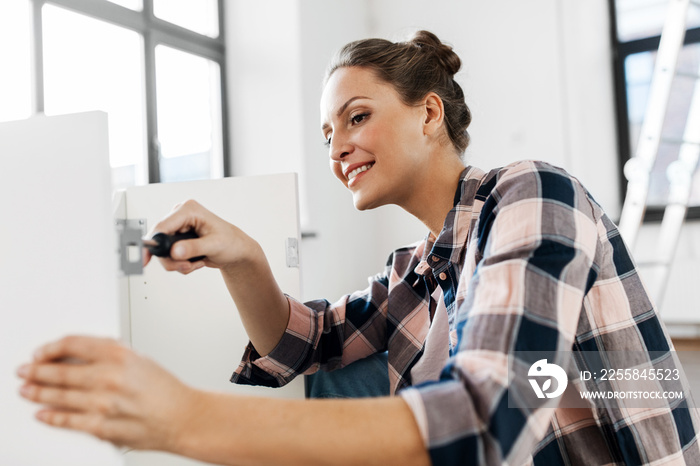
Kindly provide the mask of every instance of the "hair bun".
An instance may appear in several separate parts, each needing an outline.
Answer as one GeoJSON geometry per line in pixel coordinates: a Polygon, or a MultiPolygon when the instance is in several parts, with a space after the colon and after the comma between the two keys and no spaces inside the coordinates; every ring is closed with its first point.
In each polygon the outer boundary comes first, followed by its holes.
{"type": "Polygon", "coordinates": [[[461,67],[461,61],[457,54],[453,51],[452,47],[441,42],[439,38],[434,34],[428,31],[420,30],[414,36],[410,42],[424,49],[427,49],[435,53],[437,59],[443,68],[451,75],[455,75],[461,67]]]}

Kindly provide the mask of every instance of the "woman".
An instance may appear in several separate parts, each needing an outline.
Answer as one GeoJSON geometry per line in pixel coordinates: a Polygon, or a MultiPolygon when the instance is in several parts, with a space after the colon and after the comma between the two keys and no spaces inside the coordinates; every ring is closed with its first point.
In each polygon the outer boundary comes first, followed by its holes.
{"type": "Polygon", "coordinates": [[[194,228],[201,238],[177,243],[164,267],[187,274],[203,266],[219,268],[243,320],[251,342],[233,381],[278,386],[299,374],[334,369],[388,349],[389,392],[394,396],[344,400],[273,400],[209,393],[187,387],[156,365],[112,341],[72,336],[39,348],[32,363],[21,368],[23,397],[49,406],[36,415],[47,424],[86,431],[123,446],[164,450],[220,464],[501,464],[595,464],[699,461],[695,412],[684,402],[641,409],[619,400],[572,409],[549,392],[546,384],[538,385],[547,395],[533,405],[523,401],[536,384],[526,378],[539,362],[528,358],[533,350],[568,370],[589,367],[585,358],[574,363],[566,354],[620,350],[642,354],[650,361],[649,351],[669,353],[671,346],[614,225],[578,181],[561,170],[539,162],[520,162],[487,173],[464,165],[460,157],[468,143],[467,127],[471,118],[461,90],[453,78],[461,63],[456,54],[432,34],[421,30],[410,42],[396,43],[373,39],[347,44],[329,68],[321,102],[322,134],[329,147],[331,170],[350,191],[359,210],[395,203],[421,220],[430,231],[426,240],[392,253],[385,272],[371,279],[368,289],[348,295],[333,305],[324,300],[301,304],[281,293],[257,242],[194,202],[184,203],[154,228],[165,233],[194,228]],[[81,366],[61,363],[67,356],[85,360],[81,366]],[[207,259],[193,264],[185,259],[202,255],[207,259]]]}

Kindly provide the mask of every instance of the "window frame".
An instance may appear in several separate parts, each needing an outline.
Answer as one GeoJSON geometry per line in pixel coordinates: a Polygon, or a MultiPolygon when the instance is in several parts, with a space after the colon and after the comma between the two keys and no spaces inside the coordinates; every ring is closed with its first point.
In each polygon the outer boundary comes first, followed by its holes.
{"type": "MultiPolygon", "coordinates": [[[[627,180],[624,175],[623,170],[624,165],[633,155],[631,151],[626,79],[624,65],[627,57],[636,53],[654,51],[658,50],[661,36],[657,35],[623,42],[618,39],[617,18],[615,0],[609,0],[611,42],[613,51],[613,63],[615,102],[619,169],[618,173],[620,190],[620,200],[624,201],[627,188],[627,180]]],[[[663,218],[665,208],[659,207],[646,207],[643,222],[660,222],[663,218]]],[[[685,30],[684,45],[700,43],[700,27],[685,30]]],[[[700,219],[700,206],[688,206],[686,219],[700,219]]]]}
{"type": "Polygon", "coordinates": [[[137,32],[143,37],[144,81],[147,145],[147,157],[148,183],[160,183],[160,170],[157,122],[156,79],[155,49],[157,45],[164,45],[214,61],[219,64],[221,89],[221,125],[223,164],[223,173],[225,177],[231,175],[228,133],[226,57],[224,18],[224,0],[217,0],[219,35],[215,38],[200,34],[156,17],[153,8],[153,0],[143,0],[143,11],[138,11],[104,0],[29,0],[31,5],[32,31],[32,111],[37,114],[44,113],[43,32],[43,6],[49,4],[67,9],[77,13],[137,32]]]}

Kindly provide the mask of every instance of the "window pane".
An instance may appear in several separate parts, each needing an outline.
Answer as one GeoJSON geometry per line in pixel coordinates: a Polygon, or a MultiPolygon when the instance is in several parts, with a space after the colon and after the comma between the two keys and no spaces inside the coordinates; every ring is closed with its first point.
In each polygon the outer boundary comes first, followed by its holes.
{"type": "Polygon", "coordinates": [[[131,9],[139,11],[143,10],[143,0],[108,0],[109,2],[117,4],[131,9]]]}
{"type": "Polygon", "coordinates": [[[44,53],[45,105],[46,113],[50,115],[97,110],[107,111],[109,120],[110,157],[116,187],[146,183],[145,103],[143,85],[143,46],[141,36],[135,32],[46,4],[44,8],[44,53]]]}
{"type": "Polygon", "coordinates": [[[0,4],[0,45],[0,61],[2,68],[0,75],[0,121],[7,121],[26,118],[31,115],[31,97],[30,30],[30,6],[28,0],[3,0],[0,4]]]}
{"type": "Polygon", "coordinates": [[[216,37],[219,35],[218,24],[218,9],[217,0],[154,0],[154,14],[159,18],[198,33],[212,37],[216,37]]]}
{"type": "Polygon", "coordinates": [[[223,177],[223,171],[220,77],[218,64],[204,58],[163,46],[156,46],[156,68],[158,135],[161,151],[161,181],[177,181],[223,177]]]}
{"type": "MultiPolygon", "coordinates": [[[[662,30],[666,15],[667,7],[670,0],[615,0],[616,10],[618,34],[618,38],[622,42],[648,37],[660,35],[662,30]]],[[[700,7],[691,3],[689,10],[686,24],[688,28],[696,27],[700,26],[700,7]]]]}
{"type": "MultiPolygon", "coordinates": [[[[662,131],[662,140],[651,177],[649,195],[647,202],[649,206],[662,206],[666,205],[669,188],[666,172],[668,165],[677,159],[687,117],[696,79],[681,74],[686,73],[697,74],[700,61],[700,44],[686,45],[679,54],[678,70],[681,75],[675,76],[662,131]]],[[[634,156],[646,107],[656,55],[655,51],[630,55],[625,62],[631,154],[634,156]]],[[[700,205],[700,189],[697,182],[689,205],[700,205]]]]}

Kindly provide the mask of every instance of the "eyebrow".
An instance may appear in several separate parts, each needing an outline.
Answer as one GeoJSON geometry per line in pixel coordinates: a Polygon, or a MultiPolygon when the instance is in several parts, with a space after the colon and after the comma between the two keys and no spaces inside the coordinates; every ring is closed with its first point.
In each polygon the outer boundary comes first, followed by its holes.
{"type": "MultiPolygon", "coordinates": [[[[337,117],[340,117],[350,104],[356,100],[363,99],[370,99],[369,97],[363,96],[354,96],[346,101],[338,110],[336,113],[337,117]]],[[[324,123],[321,128],[322,131],[328,128],[329,124],[328,123],[324,123]]]]}

